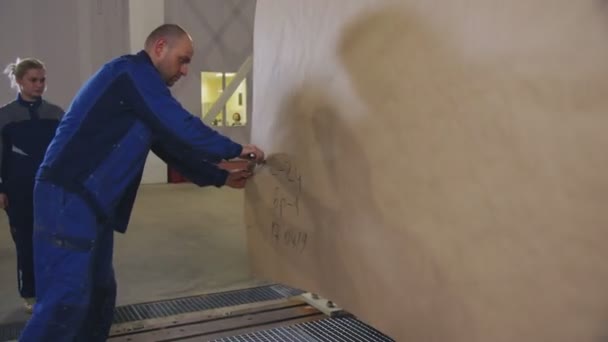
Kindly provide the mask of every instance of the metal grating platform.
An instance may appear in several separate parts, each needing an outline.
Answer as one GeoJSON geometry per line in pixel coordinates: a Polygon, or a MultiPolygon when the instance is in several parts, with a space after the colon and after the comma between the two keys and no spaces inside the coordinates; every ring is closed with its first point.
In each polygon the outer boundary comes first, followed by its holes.
{"type": "Polygon", "coordinates": [[[394,342],[394,340],[365,324],[351,317],[346,317],[342,318],[330,318],[283,327],[275,328],[267,330],[254,332],[237,336],[232,336],[214,340],[211,342],[319,342],[351,342],[358,341],[381,342],[394,342]]]}
{"type": "Polygon", "coordinates": [[[252,303],[274,300],[299,295],[302,291],[281,285],[270,285],[261,287],[225,292],[155,302],[130,305],[115,308],[114,323],[120,323],[172,316],[187,313],[252,303]]]}
{"type": "MultiPolygon", "coordinates": [[[[296,296],[302,293],[303,291],[278,284],[265,286],[210,294],[180,298],[169,300],[137,304],[117,307],[114,314],[114,324],[124,323],[150,319],[167,317],[181,314],[233,306],[268,301],[296,296]]],[[[10,341],[17,339],[25,326],[25,322],[19,322],[4,325],[0,325],[0,342],[10,341]]]]}

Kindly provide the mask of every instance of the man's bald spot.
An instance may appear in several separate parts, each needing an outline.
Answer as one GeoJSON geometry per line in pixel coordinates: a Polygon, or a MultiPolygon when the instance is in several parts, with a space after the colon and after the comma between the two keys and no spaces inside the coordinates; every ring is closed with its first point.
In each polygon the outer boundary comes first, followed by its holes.
{"type": "Polygon", "coordinates": [[[163,24],[152,31],[147,38],[145,42],[145,49],[148,50],[152,48],[155,42],[162,38],[166,40],[169,45],[173,45],[173,43],[186,36],[190,41],[191,39],[189,35],[183,28],[178,25],[174,24],[163,24]]]}

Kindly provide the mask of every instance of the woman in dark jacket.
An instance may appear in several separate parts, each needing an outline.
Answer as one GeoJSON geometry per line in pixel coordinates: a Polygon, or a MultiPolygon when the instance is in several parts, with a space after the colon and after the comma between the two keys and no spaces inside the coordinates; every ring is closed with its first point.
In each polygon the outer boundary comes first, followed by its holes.
{"type": "Polygon", "coordinates": [[[4,209],[8,215],[11,233],[17,252],[17,276],[19,293],[25,301],[26,310],[31,313],[35,299],[35,288],[32,239],[33,229],[33,188],[35,175],[58,124],[64,113],[63,109],[42,99],[42,95],[46,89],[46,71],[43,62],[33,58],[27,58],[8,65],[5,71],[14,87],[18,92],[16,99],[0,108],[0,169],[1,173],[0,192],[0,208],[4,209]]]}

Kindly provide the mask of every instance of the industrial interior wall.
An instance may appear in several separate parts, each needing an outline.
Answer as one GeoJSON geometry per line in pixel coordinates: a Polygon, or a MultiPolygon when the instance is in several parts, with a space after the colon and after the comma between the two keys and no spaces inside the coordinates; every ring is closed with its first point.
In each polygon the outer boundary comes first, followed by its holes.
{"type": "MultiPolygon", "coordinates": [[[[44,61],[47,68],[47,91],[44,98],[66,109],[83,83],[107,60],[129,52],[128,21],[128,2],[121,0],[58,0],[50,1],[28,0],[0,0],[0,41],[2,45],[0,52],[0,66],[2,71],[7,64],[15,61],[17,57],[36,57],[44,61]]],[[[0,105],[13,101],[16,96],[16,91],[10,88],[9,80],[2,74],[0,78],[0,105]]]]}
{"type": "Polygon", "coordinates": [[[608,73],[608,6],[596,0],[464,0],[442,1],[418,0],[257,0],[254,39],[254,105],[252,139],[271,155],[246,189],[246,219],[250,253],[256,274],[325,296],[398,341],[476,342],[605,341],[608,337],[608,73]]]}
{"type": "MultiPolygon", "coordinates": [[[[253,53],[253,29],[256,0],[171,0],[165,2],[165,22],[182,25],[191,35],[194,41],[195,54],[189,69],[189,75],[172,88],[172,92],[188,111],[200,117],[202,114],[201,88],[201,72],[205,71],[222,72],[236,72],[244,61],[253,53]]],[[[212,127],[216,130],[240,143],[248,143],[250,139],[250,125],[239,127],[212,127]]],[[[247,78],[247,116],[251,117],[252,87],[252,77],[251,72],[247,78]]]]}

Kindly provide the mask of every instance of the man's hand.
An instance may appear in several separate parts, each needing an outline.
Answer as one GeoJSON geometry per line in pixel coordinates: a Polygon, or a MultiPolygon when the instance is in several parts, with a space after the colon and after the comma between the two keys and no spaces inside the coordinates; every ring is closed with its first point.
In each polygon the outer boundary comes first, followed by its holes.
{"type": "Polygon", "coordinates": [[[253,173],[247,170],[232,170],[234,171],[230,171],[225,184],[226,185],[233,188],[238,189],[244,188],[247,180],[252,174],[253,173]]]}
{"type": "Polygon", "coordinates": [[[8,208],[8,198],[6,194],[4,193],[0,193],[0,209],[4,209],[8,208]]]}
{"type": "Polygon", "coordinates": [[[261,163],[265,160],[265,156],[263,151],[256,146],[251,144],[245,144],[247,145],[243,145],[242,154],[241,152],[240,158],[247,159],[253,161],[257,163],[261,163]]]}

